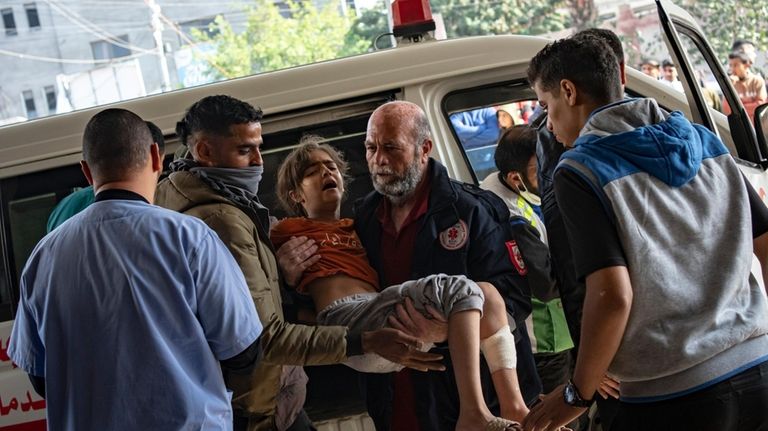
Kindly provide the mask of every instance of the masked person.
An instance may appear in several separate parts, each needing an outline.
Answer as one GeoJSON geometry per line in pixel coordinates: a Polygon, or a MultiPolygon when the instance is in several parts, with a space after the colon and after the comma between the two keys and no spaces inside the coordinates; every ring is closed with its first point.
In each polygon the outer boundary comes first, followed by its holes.
{"type": "MultiPolygon", "coordinates": [[[[538,195],[537,162],[536,156],[537,136],[536,130],[526,125],[517,125],[503,133],[496,148],[494,159],[498,171],[491,174],[481,182],[480,187],[493,192],[505,202],[510,211],[511,223],[525,225],[531,229],[516,236],[516,241],[523,251],[532,293],[532,313],[526,320],[526,326],[530,338],[537,369],[545,393],[568,381],[570,377],[572,341],[556,283],[548,248],[548,240],[546,228],[542,220],[540,206],[541,200],[538,195]]],[[[571,428],[577,427],[572,423],[571,428]]]]}

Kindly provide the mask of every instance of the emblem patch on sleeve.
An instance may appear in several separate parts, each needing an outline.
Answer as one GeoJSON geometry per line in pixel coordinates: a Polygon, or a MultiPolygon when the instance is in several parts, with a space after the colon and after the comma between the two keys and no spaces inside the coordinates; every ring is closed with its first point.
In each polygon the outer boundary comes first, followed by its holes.
{"type": "Polygon", "coordinates": [[[527,268],[522,255],[518,246],[515,240],[510,240],[505,243],[509,254],[510,259],[517,271],[521,276],[525,276],[527,273],[527,268]]]}
{"type": "Polygon", "coordinates": [[[466,244],[468,237],[468,229],[466,224],[463,220],[459,220],[459,222],[440,233],[439,238],[441,245],[448,250],[456,250],[462,247],[466,244]]]}

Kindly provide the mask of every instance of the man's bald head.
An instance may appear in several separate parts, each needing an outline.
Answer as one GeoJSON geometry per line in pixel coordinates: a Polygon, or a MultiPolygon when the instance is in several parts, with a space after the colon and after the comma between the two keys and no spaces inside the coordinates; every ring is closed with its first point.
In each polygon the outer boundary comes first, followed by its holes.
{"type": "Polygon", "coordinates": [[[394,101],[383,104],[372,113],[368,123],[368,135],[375,129],[382,127],[395,127],[410,135],[416,145],[422,146],[426,140],[431,140],[431,133],[428,121],[425,113],[421,107],[411,102],[403,101],[394,101]]]}

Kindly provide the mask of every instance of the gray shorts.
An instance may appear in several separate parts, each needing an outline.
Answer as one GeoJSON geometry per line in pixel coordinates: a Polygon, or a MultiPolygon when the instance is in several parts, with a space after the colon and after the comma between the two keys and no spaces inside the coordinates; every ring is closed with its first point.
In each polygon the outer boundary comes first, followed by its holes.
{"type": "MultiPolygon", "coordinates": [[[[429,305],[441,312],[447,319],[453,312],[472,310],[482,311],[484,299],[481,289],[476,283],[463,276],[449,276],[443,273],[391,286],[378,293],[366,293],[352,295],[336,300],[318,313],[317,320],[320,325],[328,325],[347,326],[351,332],[360,333],[390,327],[386,318],[395,313],[395,305],[402,303],[406,296],[412,300],[415,308],[427,316],[426,306],[429,305]]],[[[370,373],[387,373],[401,370],[403,366],[389,361],[375,354],[365,354],[348,358],[344,363],[355,370],[370,373]]],[[[426,350],[432,346],[425,346],[426,350]]]]}

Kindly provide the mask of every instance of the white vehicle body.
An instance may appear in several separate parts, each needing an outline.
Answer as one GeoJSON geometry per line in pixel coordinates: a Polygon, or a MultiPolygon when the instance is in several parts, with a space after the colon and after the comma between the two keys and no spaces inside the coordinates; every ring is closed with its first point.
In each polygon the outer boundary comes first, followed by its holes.
{"type": "MultiPolygon", "coordinates": [[[[525,79],[528,62],[549,41],[542,38],[504,35],[419,43],[374,53],[288,69],[134,100],[113,105],[128,109],[159,126],[167,136],[167,154],[179,148],[173,128],[188,106],[206,95],[227,94],[261,107],[265,113],[263,124],[266,182],[270,180],[282,157],[304,132],[319,133],[349,153],[358,149],[362,155],[366,117],[380,104],[392,99],[405,100],[418,104],[425,110],[432,127],[435,146],[432,156],[444,164],[452,178],[477,183],[478,179],[450,123],[449,115],[456,111],[517,100],[529,100],[535,97],[525,79]]],[[[40,237],[40,222],[22,211],[31,211],[43,218],[57,200],[57,190],[85,184],[77,166],[81,158],[81,141],[84,125],[103,106],[0,128],[0,189],[2,230],[0,236],[3,251],[0,271],[5,271],[5,279],[0,281],[0,290],[5,289],[6,314],[10,320],[18,300],[18,278],[25,255],[40,237]]],[[[681,111],[695,121],[708,117],[750,181],[764,198],[768,180],[762,164],[764,154],[756,143],[734,139],[731,129],[734,123],[718,112],[710,110],[704,114],[691,103],[692,93],[680,93],[627,67],[627,90],[629,94],[655,98],[664,108],[681,111]]],[[[40,404],[41,398],[33,391],[24,372],[13,367],[6,355],[12,320],[0,322],[0,431],[38,429],[45,416],[40,404]]],[[[664,2],[674,18],[700,34],[700,29],[684,11],[664,2]]],[[[358,155],[353,161],[353,175],[365,182],[368,174],[358,155]]],[[[678,57],[681,68],[686,60],[678,57]]],[[[352,194],[366,191],[352,189],[352,194]]]]}

